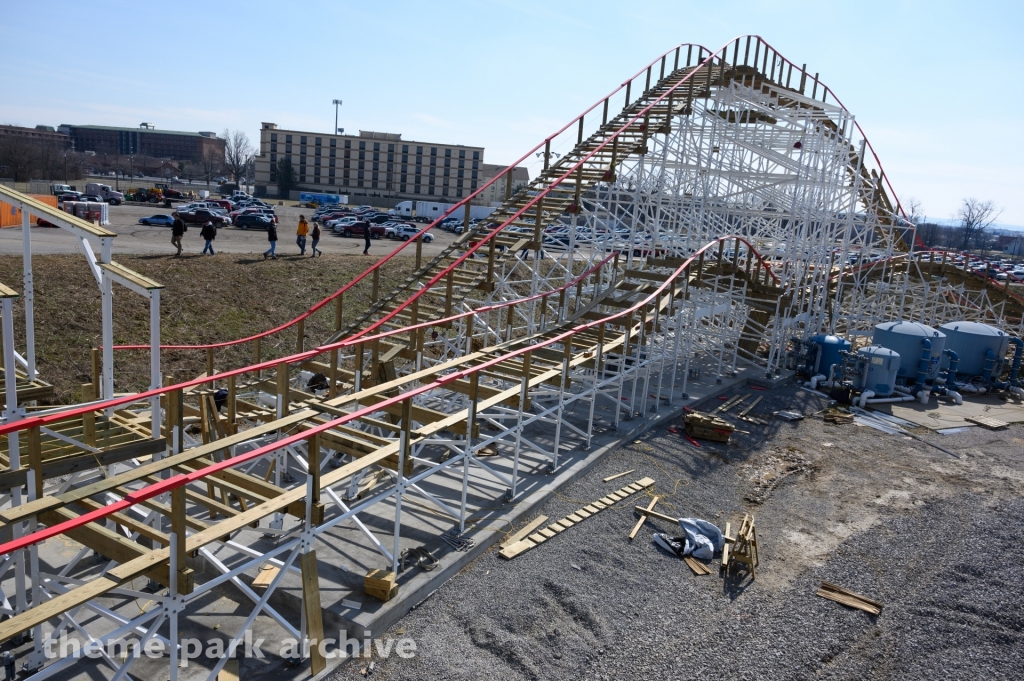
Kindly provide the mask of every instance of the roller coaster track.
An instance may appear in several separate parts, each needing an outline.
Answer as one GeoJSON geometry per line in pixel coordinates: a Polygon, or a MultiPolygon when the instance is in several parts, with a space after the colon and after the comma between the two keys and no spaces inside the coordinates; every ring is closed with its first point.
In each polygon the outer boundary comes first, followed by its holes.
{"type": "MultiPolygon", "coordinates": [[[[415,273],[385,296],[377,290],[385,259],[287,325],[235,341],[199,346],[160,346],[207,351],[208,376],[87,404],[30,412],[0,425],[3,488],[13,490],[0,510],[1,642],[22,637],[14,652],[35,678],[74,677],[82,660],[46,658],[46,644],[64,634],[101,642],[127,637],[168,643],[164,663],[177,681],[179,631],[208,598],[229,593],[253,605],[228,642],[240,642],[260,615],[296,638],[323,639],[321,606],[334,613],[341,605],[321,603],[318,575],[344,561],[367,571],[385,561],[397,572],[402,549],[437,540],[418,526],[413,538],[403,534],[403,516],[426,505],[460,541],[474,537],[473,515],[495,500],[522,501],[542,468],[557,471],[585,457],[595,432],[686,400],[689,378],[699,370],[719,379],[749,365],[772,375],[788,338],[841,327],[852,332],[915,306],[911,275],[947,299],[953,289],[909,254],[915,243],[890,186],[852,115],[818,79],[752,35],[713,51],[689,44],[668,51],[528,154],[541,150],[545,170],[524,189],[510,191],[502,208],[428,263],[417,252],[415,273]],[[303,323],[334,302],[335,331],[323,344],[305,350],[303,323]],[[299,329],[296,353],[262,362],[259,340],[293,327],[299,329]],[[256,363],[215,373],[213,351],[252,342],[256,363]],[[369,284],[374,305],[347,325],[341,323],[345,297],[369,284]],[[290,586],[302,594],[300,626],[269,599],[290,586]],[[268,565],[279,570],[258,594],[251,579],[268,565]],[[847,266],[850,254],[881,254],[872,266],[847,266]],[[154,586],[147,592],[134,585],[144,575],[154,586]]],[[[89,660],[123,678],[136,663],[143,678],[160,672],[135,658],[89,660]]],[[[225,655],[202,668],[213,681],[226,663],[225,655]]],[[[327,664],[314,647],[309,653],[313,674],[327,664]]],[[[10,324],[10,298],[4,298],[4,325],[10,324]]]]}

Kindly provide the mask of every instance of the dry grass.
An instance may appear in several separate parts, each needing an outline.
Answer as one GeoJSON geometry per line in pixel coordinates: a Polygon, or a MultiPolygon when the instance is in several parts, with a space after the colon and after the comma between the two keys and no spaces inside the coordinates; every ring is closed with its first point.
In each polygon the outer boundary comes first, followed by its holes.
{"type": "MultiPolygon", "coordinates": [[[[289,320],[346,283],[377,260],[368,257],[327,255],[317,258],[282,257],[272,262],[248,255],[222,254],[212,257],[189,255],[177,258],[162,255],[114,257],[116,261],[165,285],[161,300],[162,343],[167,344],[196,344],[230,340],[272,328],[289,320]]],[[[99,346],[101,330],[101,301],[99,289],[82,255],[54,255],[34,257],[36,353],[40,378],[55,385],[57,403],[77,402],[81,384],[91,382],[91,348],[99,346]]],[[[115,284],[114,303],[114,344],[149,343],[148,300],[115,284]]],[[[115,390],[140,391],[148,386],[149,352],[123,351],[115,354],[115,390]]],[[[204,373],[206,357],[203,351],[163,352],[163,374],[182,380],[204,373]]],[[[334,305],[329,305],[305,322],[306,348],[324,341],[334,329],[334,305]]],[[[296,330],[290,329],[262,341],[262,357],[267,360],[296,350],[296,330]]],[[[370,277],[344,298],[344,316],[347,322],[370,305],[370,277]]],[[[252,344],[216,352],[215,368],[224,369],[252,363],[252,344]]],[[[411,273],[412,259],[397,257],[381,276],[381,296],[391,290],[397,281],[411,273]]],[[[21,257],[0,256],[0,281],[21,291],[21,257]]],[[[17,350],[24,351],[24,312],[20,298],[15,307],[17,350]]]]}

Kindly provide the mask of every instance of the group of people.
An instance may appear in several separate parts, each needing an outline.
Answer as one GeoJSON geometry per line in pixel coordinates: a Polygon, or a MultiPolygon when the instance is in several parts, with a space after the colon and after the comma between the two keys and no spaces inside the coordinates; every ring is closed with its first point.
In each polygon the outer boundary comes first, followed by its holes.
{"type": "MultiPolygon", "coordinates": [[[[307,241],[307,236],[311,238],[311,257],[323,256],[323,251],[317,247],[322,234],[320,224],[314,220],[311,229],[304,215],[300,215],[296,235],[296,243],[300,250],[299,256],[305,256],[307,241]]],[[[175,258],[182,254],[182,239],[187,229],[187,225],[180,217],[176,217],[173,223],[171,242],[176,248],[175,258]]],[[[216,255],[212,244],[217,234],[217,227],[208,220],[200,231],[200,236],[206,241],[202,254],[216,255]]],[[[271,223],[267,229],[270,248],[263,253],[264,258],[276,259],[276,247],[278,239],[276,225],[271,223]]],[[[370,246],[370,233],[367,229],[364,234],[365,240],[365,246],[363,254],[367,256],[370,246]]]]}
{"type": "MultiPolygon", "coordinates": [[[[181,217],[175,217],[172,227],[172,235],[171,242],[177,249],[174,257],[179,257],[182,252],[182,240],[184,235],[187,230],[187,226],[181,217]]],[[[207,221],[202,228],[199,235],[206,241],[202,253],[204,256],[208,253],[211,255],[216,255],[213,247],[213,242],[217,235],[217,228],[211,221],[207,221]]]]}
{"type": "MultiPolygon", "coordinates": [[[[313,226],[311,231],[308,223],[303,215],[300,215],[296,235],[296,243],[300,250],[300,256],[304,256],[307,242],[307,236],[311,237],[311,257],[315,258],[318,255],[323,255],[323,251],[318,248],[318,244],[321,237],[321,227],[317,221],[313,221],[313,226]]],[[[276,247],[278,239],[276,225],[270,224],[268,227],[268,240],[270,244],[270,248],[263,253],[264,259],[270,258],[276,260],[276,247]]]]}

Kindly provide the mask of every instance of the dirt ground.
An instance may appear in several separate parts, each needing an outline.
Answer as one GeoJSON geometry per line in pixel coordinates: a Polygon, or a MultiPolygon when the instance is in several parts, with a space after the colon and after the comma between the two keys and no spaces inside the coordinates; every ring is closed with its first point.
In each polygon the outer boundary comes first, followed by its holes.
{"type": "MultiPolygon", "coordinates": [[[[166,286],[161,296],[161,331],[163,344],[195,344],[232,340],[275,327],[290,320],[364,271],[376,258],[360,256],[328,255],[314,259],[291,254],[270,262],[261,256],[222,254],[213,257],[190,254],[179,258],[168,255],[117,256],[116,261],[166,286]]],[[[79,402],[81,384],[91,381],[91,348],[99,346],[101,330],[100,291],[82,255],[45,255],[34,257],[35,315],[37,366],[41,377],[55,386],[57,403],[79,402]]],[[[114,344],[149,344],[148,301],[124,288],[114,286],[114,344]]],[[[147,387],[149,352],[125,351],[115,354],[115,391],[137,391],[147,387]]],[[[204,351],[165,351],[162,358],[163,373],[183,381],[206,371],[204,351]]],[[[335,327],[333,303],[305,322],[306,348],[325,341],[335,327]]],[[[269,359],[296,351],[297,333],[292,328],[262,341],[262,359],[269,359]]],[[[370,278],[346,294],[343,309],[345,320],[353,319],[370,305],[370,278]]],[[[232,368],[253,362],[252,344],[216,353],[215,369],[232,368]]],[[[411,272],[414,260],[399,256],[392,267],[384,268],[380,284],[382,294],[411,272]]],[[[0,255],[0,281],[21,291],[22,258],[0,255]]],[[[24,349],[23,301],[19,298],[15,304],[16,345],[20,353],[24,349]]]]}
{"type": "Polygon", "coordinates": [[[976,429],[946,437],[919,428],[915,433],[956,453],[956,458],[921,442],[859,426],[826,424],[818,415],[793,423],[769,416],[774,410],[789,409],[812,415],[827,405],[827,399],[790,384],[769,392],[754,413],[769,417],[768,427],[733,420],[750,434],[735,435],[729,446],[703,442],[699,450],[662,425],[614,452],[540,511],[554,520],[630,480],[653,476],[661,512],[736,524],[746,512],[756,516],[761,562],[754,581],[742,573],[725,580],[718,575],[718,558],[711,563],[712,575],[696,577],[680,559],[654,546],[652,532],[679,530],[662,521],[647,522],[633,542],[626,537],[639,516],[632,509],[651,500],[642,496],[603,512],[509,562],[488,551],[382,636],[382,640],[412,638],[417,644],[416,658],[386,657],[348,662],[333,678],[426,679],[879,679],[1016,678],[1024,651],[1024,569],[1020,557],[1024,509],[1024,428],[1019,423],[999,432],[976,429]],[[884,603],[877,617],[814,595],[824,579],[884,603]],[[636,472],[608,484],[601,478],[630,469],[636,472]]]}

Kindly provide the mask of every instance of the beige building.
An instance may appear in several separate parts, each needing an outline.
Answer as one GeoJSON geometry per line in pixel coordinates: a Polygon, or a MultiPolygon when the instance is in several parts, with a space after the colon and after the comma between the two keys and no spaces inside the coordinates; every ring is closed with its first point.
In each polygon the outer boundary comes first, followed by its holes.
{"type": "Polygon", "coordinates": [[[481,186],[484,149],[480,147],[401,140],[401,134],[360,131],[359,135],[334,135],[279,129],[276,124],[264,122],[261,126],[259,154],[255,158],[256,195],[278,196],[277,165],[287,157],[295,169],[297,183],[303,190],[401,200],[449,201],[464,198],[481,186]]]}
{"type": "MultiPolygon", "coordinates": [[[[484,205],[498,207],[504,202],[506,194],[506,182],[504,179],[496,182],[484,190],[480,202],[484,205]]],[[[515,167],[512,172],[512,183],[511,192],[515,193],[520,187],[529,183],[529,173],[526,167],[515,167]]],[[[508,166],[484,163],[481,167],[481,187],[492,178],[504,171],[508,166]]]]}

